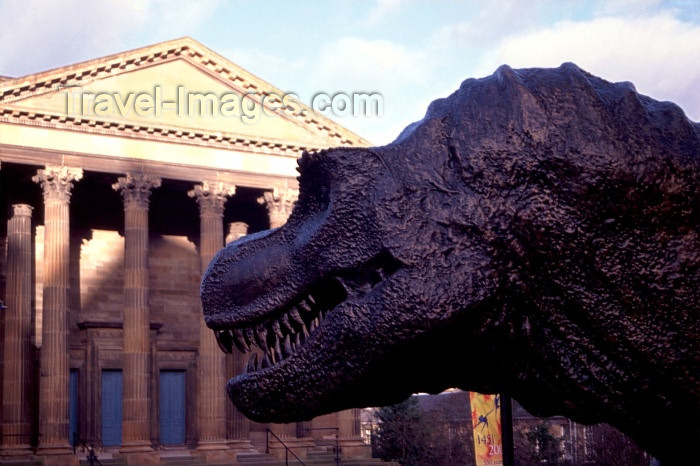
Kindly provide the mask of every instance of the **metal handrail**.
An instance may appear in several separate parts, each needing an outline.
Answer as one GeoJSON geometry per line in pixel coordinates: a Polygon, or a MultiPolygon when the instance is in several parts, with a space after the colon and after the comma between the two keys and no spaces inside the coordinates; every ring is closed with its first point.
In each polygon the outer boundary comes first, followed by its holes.
{"type": "Polygon", "coordinates": [[[269,441],[269,435],[272,434],[277,440],[280,443],[284,446],[285,450],[285,464],[288,466],[289,464],[289,459],[288,454],[291,453],[296,459],[300,463],[305,466],[307,465],[276,435],[273,431],[266,427],[266,453],[270,454],[269,441]]]}
{"type": "Polygon", "coordinates": [[[97,456],[94,452],[94,442],[91,442],[90,446],[88,446],[85,440],[79,437],[78,433],[74,431],[73,436],[73,453],[76,454],[76,446],[78,443],[82,444],[84,448],[88,451],[88,456],[87,454],[86,458],[91,466],[93,466],[96,464],[100,466],[103,466],[101,462],[99,461],[97,456]]]}

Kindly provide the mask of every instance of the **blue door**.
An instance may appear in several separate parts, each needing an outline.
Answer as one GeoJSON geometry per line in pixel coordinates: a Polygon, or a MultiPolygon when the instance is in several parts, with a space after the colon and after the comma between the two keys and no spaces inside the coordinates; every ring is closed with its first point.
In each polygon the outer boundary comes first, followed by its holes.
{"type": "Polygon", "coordinates": [[[184,444],[185,440],[185,371],[160,371],[159,416],[160,438],[161,445],[177,445],[184,444]]]}
{"type": "Polygon", "coordinates": [[[104,446],[117,446],[121,445],[122,439],[122,370],[102,370],[102,442],[104,446]]]}
{"type": "Polygon", "coordinates": [[[70,369],[69,402],[69,442],[71,446],[74,446],[75,435],[77,434],[78,412],[78,369],[70,369]]]}

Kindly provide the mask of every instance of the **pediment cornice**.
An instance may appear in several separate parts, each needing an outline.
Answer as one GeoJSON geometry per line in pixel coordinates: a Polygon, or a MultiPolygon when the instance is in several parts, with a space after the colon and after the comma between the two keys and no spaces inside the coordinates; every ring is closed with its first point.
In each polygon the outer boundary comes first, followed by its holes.
{"type": "Polygon", "coordinates": [[[43,112],[19,107],[4,107],[0,105],[0,122],[11,123],[62,130],[77,131],[108,136],[125,137],[227,149],[249,152],[264,153],[297,157],[305,150],[318,150],[327,148],[322,146],[303,145],[291,144],[287,142],[270,138],[245,138],[232,133],[225,134],[217,131],[210,132],[162,125],[144,125],[116,120],[86,118],[60,113],[43,112]]]}
{"type": "MultiPolygon", "coordinates": [[[[22,77],[0,81],[0,118],[7,122],[46,126],[72,130],[82,130],[137,137],[145,136],[200,144],[204,141],[225,146],[251,144],[258,147],[276,147],[277,151],[284,142],[268,138],[247,142],[242,138],[217,132],[209,134],[205,131],[168,127],[161,124],[141,125],[137,123],[59,114],[32,109],[22,108],[21,100],[54,92],[66,87],[87,85],[93,82],[141,69],[177,60],[183,60],[234,90],[243,93],[251,93],[261,98],[266,95],[284,95],[282,91],[240,67],[189,37],[187,37],[22,77]]],[[[284,116],[303,130],[319,135],[331,146],[370,146],[369,142],[329,119],[314,112],[311,108],[302,104],[303,113],[284,116]]],[[[289,149],[297,154],[300,149],[289,149]]]]}

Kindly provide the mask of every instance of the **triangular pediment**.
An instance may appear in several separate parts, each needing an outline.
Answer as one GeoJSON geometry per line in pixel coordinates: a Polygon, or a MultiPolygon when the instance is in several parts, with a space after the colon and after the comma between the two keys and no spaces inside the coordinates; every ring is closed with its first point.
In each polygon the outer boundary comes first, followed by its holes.
{"type": "Polygon", "coordinates": [[[190,38],[185,38],[20,78],[0,81],[0,105],[5,111],[47,121],[71,121],[76,127],[81,125],[144,129],[144,133],[182,133],[207,139],[236,138],[249,141],[285,144],[303,148],[338,146],[365,146],[369,143],[341,126],[314,112],[296,99],[246,71],[190,38]]]}

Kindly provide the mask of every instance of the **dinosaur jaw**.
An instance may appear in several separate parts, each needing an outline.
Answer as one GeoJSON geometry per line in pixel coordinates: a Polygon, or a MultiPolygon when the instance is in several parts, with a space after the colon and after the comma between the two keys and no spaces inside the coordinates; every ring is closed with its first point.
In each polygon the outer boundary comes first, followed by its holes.
{"type": "MultiPolygon", "coordinates": [[[[235,319],[225,323],[218,321],[214,331],[218,343],[223,353],[232,353],[235,348],[244,354],[249,354],[248,362],[242,374],[229,381],[229,386],[250,385],[252,379],[258,389],[261,384],[276,385],[277,389],[286,384],[291,383],[289,379],[317,364],[323,356],[319,349],[335,338],[341,326],[348,323],[346,307],[351,307],[371,295],[376,288],[380,288],[403,266],[387,252],[382,252],[351,272],[341,272],[320,278],[297,294],[295,298],[281,306],[264,314],[255,311],[250,314],[261,315],[253,321],[247,315],[235,314],[235,319]]],[[[246,393],[246,399],[258,394],[246,393]]]]}
{"type": "Polygon", "coordinates": [[[244,373],[254,372],[276,366],[290,357],[311,338],[327,315],[341,303],[347,299],[348,288],[344,281],[338,277],[325,280],[321,280],[292,302],[287,304],[281,309],[270,312],[257,321],[215,330],[217,342],[224,353],[232,353],[235,347],[244,354],[250,353],[250,357],[244,373]],[[255,352],[256,346],[260,351],[255,352]]]}

